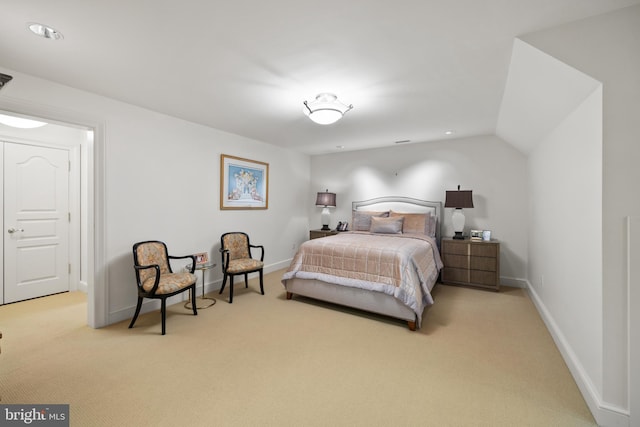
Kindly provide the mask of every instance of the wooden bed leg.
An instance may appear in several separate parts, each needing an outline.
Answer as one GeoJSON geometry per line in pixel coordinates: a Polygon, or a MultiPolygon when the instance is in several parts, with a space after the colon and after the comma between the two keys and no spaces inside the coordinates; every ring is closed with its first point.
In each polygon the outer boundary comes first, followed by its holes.
{"type": "Polygon", "coordinates": [[[291,292],[286,292],[286,298],[287,300],[291,300],[293,295],[291,292]]]}
{"type": "Polygon", "coordinates": [[[407,321],[408,327],[411,331],[416,331],[416,322],[414,321],[407,321]]]}

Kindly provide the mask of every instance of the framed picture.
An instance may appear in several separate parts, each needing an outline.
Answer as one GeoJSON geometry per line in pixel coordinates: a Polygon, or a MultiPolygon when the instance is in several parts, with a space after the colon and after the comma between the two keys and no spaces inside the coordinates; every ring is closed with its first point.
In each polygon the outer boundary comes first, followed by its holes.
{"type": "Polygon", "coordinates": [[[479,241],[483,239],[483,231],[481,230],[471,230],[470,233],[470,239],[475,241],[479,241]]]}
{"type": "Polygon", "coordinates": [[[208,261],[208,253],[206,252],[202,252],[204,253],[200,253],[194,254],[196,259],[196,264],[198,265],[202,265],[207,263],[208,261]]]}
{"type": "Polygon", "coordinates": [[[489,230],[484,230],[483,233],[482,239],[485,241],[490,241],[491,239],[491,231],[489,230]]]}
{"type": "Polygon", "coordinates": [[[269,167],[268,163],[251,160],[222,154],[220,165],[220,209],[268,209],[268,181],[269,167]]]}

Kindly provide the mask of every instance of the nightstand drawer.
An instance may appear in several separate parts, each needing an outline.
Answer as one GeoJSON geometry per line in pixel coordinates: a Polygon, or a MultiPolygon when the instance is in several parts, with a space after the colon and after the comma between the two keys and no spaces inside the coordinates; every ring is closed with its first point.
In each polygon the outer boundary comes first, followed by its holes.
{"type": "Polygon", "coordinates": [[[495,244],[470,244],[470,250],[471,256],[487,257],[496,258],[497,256],[497,250],[498,246],[495,244]]]}
{"type": "Polygon", "coordinates": [[[469,271],[468,269],[450,268],[447,267],[442,270],[442,282],[449,282],[468,283],[470,278],[469,271]]]}
{"type": "Polygon", "coordinates": [[[497,258],[481,257],[470,257],[470,268],[474,270],[480,270],[494,272],[497,270],[497,258]]]}
{"type": "Polygon", "coordinates": [[[468,245],[461,241],[463,243],[453,243],[453,241],[447,241],[442,247],[443,254],[447,254],[462,255],[467,256],[469,250],[468,245]]]}
{"type": "Polygon", "coordinates": [[[498,281],[497,276],[495,272],[482,271],[476,270],[470,270],[470,278],[472,283],[478,283],[476,284],[486,285],[497,286],[498,281]]]}
{"type": "Polygon", "coordinates": [[[464,255],[456,255],[445,253],[442,258],[443,263],[447,268],[451,267],[452,268],[465,268],[463,269],[469,268],[469,260],[468,256],[464,255]]]}

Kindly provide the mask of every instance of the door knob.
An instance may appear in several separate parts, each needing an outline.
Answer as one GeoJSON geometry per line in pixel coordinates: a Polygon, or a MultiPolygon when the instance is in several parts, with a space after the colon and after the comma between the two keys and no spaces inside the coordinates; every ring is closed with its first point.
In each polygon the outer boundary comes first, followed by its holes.
{"type": "Polygon", "coordinates": [[[16,232],[24,232],[24,229],[9,228],[8,230],[7,230],[9,234],[12,234],[16,232]]]}

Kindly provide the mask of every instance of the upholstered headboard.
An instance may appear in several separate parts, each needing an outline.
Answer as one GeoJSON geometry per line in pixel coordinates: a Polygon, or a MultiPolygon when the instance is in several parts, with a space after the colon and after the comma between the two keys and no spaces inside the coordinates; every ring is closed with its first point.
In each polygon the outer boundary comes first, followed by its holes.
{"type": "Polygon", "coordinates": [[[408,213],[425,213],[429,212],[432,216],[436,218],[436,241],[440,246],[441,234],[442,208],[442,202],[438,201],[428,201],[408,197],[396,196],[387,196],[365,200],[352,202],[352,210],[355,211],[361,210],[366,211],[394,211],[408,213]]]}

